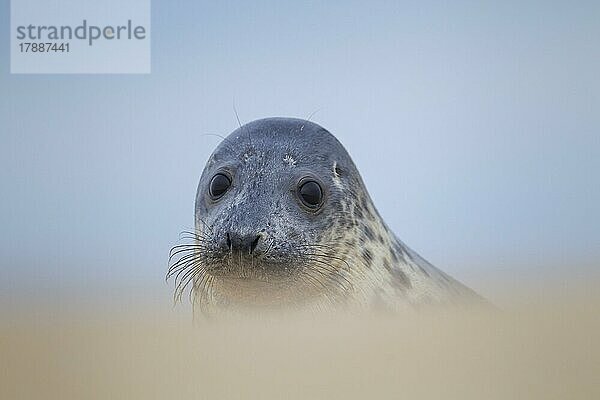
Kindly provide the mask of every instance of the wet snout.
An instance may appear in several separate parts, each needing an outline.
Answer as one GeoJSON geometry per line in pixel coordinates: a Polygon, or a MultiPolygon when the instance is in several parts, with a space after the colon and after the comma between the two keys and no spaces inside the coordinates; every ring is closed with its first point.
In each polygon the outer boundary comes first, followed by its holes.
{"type": "Polygon", "coordinates": [[[255,256],[263,255],[266,249],[265,242],[265,233],[258,231],[241,231],[231,230],[225,233],[225,244],[229,251],[239,253],[255,256]]]}

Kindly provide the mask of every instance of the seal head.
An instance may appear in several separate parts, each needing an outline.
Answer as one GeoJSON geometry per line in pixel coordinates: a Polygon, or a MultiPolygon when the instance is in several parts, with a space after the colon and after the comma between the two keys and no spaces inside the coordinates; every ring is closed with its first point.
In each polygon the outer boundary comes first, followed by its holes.
{"type": "Polygon", "coordinates": [[[193,282],[194,303],[204,309],[234,305],[310,305],[318,307],[352,303],[366,305],[378,302],[390,306],[419,304],[424,301],[442,301],[451,296],[472,292],[425,261],[401,243],[387,227],[373,205],[359,173],[350,156],[338,140],[321,126],[305,120],[288,118],[269,118],[252,122],[240,127],[223,140],[210,157],[200,179],[195,200],[195,231],[192,235],[192,244],[173,249],[180,257],[171,267],[169,275],[176,275],[179,296],[188,283],[193,282]]]}

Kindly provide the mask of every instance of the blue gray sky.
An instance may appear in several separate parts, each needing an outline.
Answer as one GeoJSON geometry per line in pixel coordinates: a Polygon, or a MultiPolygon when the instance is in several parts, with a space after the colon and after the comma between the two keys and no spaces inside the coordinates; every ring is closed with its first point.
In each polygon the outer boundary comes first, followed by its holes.
{"type": "Polygon", "coordinates": [[[55,295],[71,291],[110,297],[126,288],[131,296],[144,292],[168,300],[171,288],[164,283],[168,249],[177,242],[179,231],[192,228],[194,192],[206,159],[220,140],[211,134],[225,135],[237,127],[234,103],[243,122],[267,116],[310,116],[337,136],[352,155],[381,214],[400,238],[436,265],[486,294],[489,281],[503,282],[509,290],[538,275],[577,274],[581,279],[597,270],[600,254],[600,46],[600,3],[596,2],[379,2],[152,2],[152,73],[148,75],[9,75],[9,4],[4,0],[0,9],[0,176],[2,181],[0,247],[1,291],[7,300],[33,294],[55,295]]]}

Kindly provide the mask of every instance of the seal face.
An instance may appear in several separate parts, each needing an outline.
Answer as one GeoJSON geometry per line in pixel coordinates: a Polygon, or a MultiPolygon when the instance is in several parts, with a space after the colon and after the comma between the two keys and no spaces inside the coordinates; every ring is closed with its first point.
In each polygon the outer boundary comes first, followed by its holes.
{"type": "Polygon", "coordinates": [[[188,284],[193,283],[192,292],[195,304],[205,311],[228,306],[274,306],[285,305],[321,307],[343,304],[370,306],[376,304],[394,308],[409,307],[425,303],[453,302],[465,297],[476,297],[474,292],[434,267],[402,243],[388,228],[376,210],[355,165],[345,149],[335,137],[319,125],[304,120],[287,118],[269,118],[252,122],[240,127],[223,140],[210,157],[200,179],[195,200],[195,232],[191,233],[192,244],[176,246],[172,252],[173,261],[167,276],[175,276],[177,287],[175,295],[180,297],[188,284]]]}

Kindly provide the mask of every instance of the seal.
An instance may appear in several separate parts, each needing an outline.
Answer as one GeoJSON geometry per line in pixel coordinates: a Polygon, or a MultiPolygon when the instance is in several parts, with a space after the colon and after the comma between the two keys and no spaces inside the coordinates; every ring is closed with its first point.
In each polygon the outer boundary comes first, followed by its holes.
{"type": "Polygon", "coordinates": [[[288,306],[327,309],[333,306],[350,305],[365,307],[382,306],[393,309],[412,308],[425,304],[445,304],[480,299],[476,293],[432,265],[402,242],[388,227],[376,209],[353,161],[341,143],[327,130],[315,123],[295,118],[268,118],[251,122],[234,131],[219,144],[210,157],[200,178],[195,201],[195,230],[187,233],[192,242],[176,246],[171,250],[168,277],[175,277],[175,297],[179,300],[189,284],[194,305],[204,312],[236,306],[288,306]]]}

